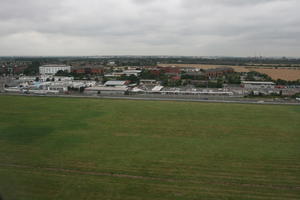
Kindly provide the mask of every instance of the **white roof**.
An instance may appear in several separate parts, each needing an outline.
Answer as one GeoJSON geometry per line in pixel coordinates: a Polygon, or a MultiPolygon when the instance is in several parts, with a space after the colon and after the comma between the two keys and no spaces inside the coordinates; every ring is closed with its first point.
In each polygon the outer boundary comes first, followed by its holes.
{"type": "Polygon", "coordinates": [[[273,82],[265,82],[251,81],[244,81],[241,83],[246,84],[264,84],[271,85],[275,85],[275,83],[273,82]]]}
{"type": "Polygon", "coordinates": [[[161,86],[156,86],[151,90],[155,92],[156,92],[160,91],[165,87],[161,86]]]}
{"type": "Polygon", "coordinates": [[[125,86],[113,87],[98,86],[94,87],[86,88],[87,91],[127,91],[128,89],[129,88],[125,86]]]}
{"type": "Polygon", "coordinates": [[[127,81],[108,81],[104,84],[107,85],[125,85],[127,81]]]}
{"type": "Polygon", "coordinates": [[[136,87],[132,89],[132,92],[143,92],[144,90],[137,87],[136,87]]]}
{"type": "Polygon", "coordinates": [[[39,67],[70,67],[70,66],[59,64],[49,64],[47,65],[43,65],[39,67]]]}
{"type": "Polygon", "coordinates": [[[156,82],[156,80],[152,79],[142,79],[139,81],[144,82],[156,82]]]}
{"type": "Polygon", "coordinates": [[[139,70],[127,70],[123,71],[123,73],[141,73],[143,71],[139,70]]]}

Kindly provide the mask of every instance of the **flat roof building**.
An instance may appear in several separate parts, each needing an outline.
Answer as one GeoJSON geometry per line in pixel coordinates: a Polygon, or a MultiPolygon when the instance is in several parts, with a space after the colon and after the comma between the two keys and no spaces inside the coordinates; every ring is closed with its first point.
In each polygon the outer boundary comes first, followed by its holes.
{"type": "Polygon", "coordinates": [[[128,91],[128,87],[124,86],[109,87],[105,86],[96,86],[94,87],[86,88],[85,91],[86,94],[96,94],[113,95],[123,95],[128,91]]]}
{"type": "Polygon", "coordinates": [[[52,64],[50,65],[44,65],[39,67],[39,73],[42,75],[54,75],[59,71],[66,71],[71,72],[71,66],[61,65],[52,64]]]}
{"type": "Polygon", "coordinates": [[[246,89],[274,89],[275,87],[275,83],[273,82],[266,82],[250,81],[243,81],[242,83],[242,87],[246,89]]]}
{"type": "Polygon", "coordinates": [[[128,85],[129,82],[127,81],[121,81],[115,80],[117,81],[107,81],[104,85],[108,87],[110,87],[123,86],[128,85]]]}

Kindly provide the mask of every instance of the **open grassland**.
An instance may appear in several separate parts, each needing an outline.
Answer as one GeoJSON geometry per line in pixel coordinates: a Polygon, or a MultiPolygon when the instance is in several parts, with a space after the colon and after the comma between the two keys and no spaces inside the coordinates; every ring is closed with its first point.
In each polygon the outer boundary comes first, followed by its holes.
{"type": "Polygon", "coordinates": [[[235,71],[236,72],[247,72],[254,71],[265,74],[272,78],[274,80],[283,79],[281,80],[292,81],[300,80],[300,68],[299,66],[291,67],[276,67],[254,66],[256,67],[248,66],[238,66],[218,65],[212,65],[192,64],[161,64],[158,66],[165,67],[170,67],[174,66],[182,68],[187,67],[197,68],[207,70],[205,69],[210,69],[228,67],[232,67],[235,71]]]}
{"type": "Polygon", "coordinates": [[[20,200],[81,199],[90,200],[100,199],[139,200],[143,199],[180,200],[201,199],[262,200],[300,199],[300,106],[253,105],[141,101],[55,98],[21,97],[0,96],[0,192],[5,200],[20,200]]]}

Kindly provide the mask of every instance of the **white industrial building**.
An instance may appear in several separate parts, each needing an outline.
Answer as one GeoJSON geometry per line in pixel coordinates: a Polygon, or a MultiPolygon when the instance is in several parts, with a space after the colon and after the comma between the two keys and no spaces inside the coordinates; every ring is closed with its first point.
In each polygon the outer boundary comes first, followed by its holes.
{"type": "Polygon", "coordinates": [[[54,75],[59,71],[66,71],[71,72],[71,66],[61,65],[44,65],[39,67],[39,71],[41,75],[54,75]]]}
{"type": "Polygon", "coordinates": [[[85,91],[86,94],[96,94],[113,95],[123,95],[128,91],[128,87],[124,86],[117,86],[113,87],[109,86],[96,86],[94,87],[86,88],[85,91]]]}
{"type": "Polygon", "coordinates": [[[128,76],[135,75],[133,76],[138,76],[140,75],[142,71],[140,70],[124,70],[126,71],[118,72],[114,72],[109,74],[105,74],[105,77],[111,78],[115,77],[128,76]]]}
{"type": "Polygon", "coordinates": [[[104,85],[108,87],[113,87],[122,86],[126,86],[128,83],[128,81],[120,81],[117,80],[113,81],[107,81],[104,85]]]}
{"type": "Polygon", "coordinates": [[[132,76],[130,75],[139,76],[141,74],[142,70],[126,70],[122,72],[127,76],[132,76]]]}
{"type": "Polygon", "coordinates": [[[246,89],[274,89],[275,87],[275,83],[273,82],[265,82],[249,81],[243,81],[242,83],[242,87],[246,89]]]}

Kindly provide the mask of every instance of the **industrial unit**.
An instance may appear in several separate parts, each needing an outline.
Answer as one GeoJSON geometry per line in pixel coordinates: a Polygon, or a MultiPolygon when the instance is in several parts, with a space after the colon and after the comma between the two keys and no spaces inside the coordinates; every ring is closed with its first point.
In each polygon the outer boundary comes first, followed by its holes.
{"type": "Polygon", "coordinates": [[[44,65],[39,67],[39,73],[42,75],[54,75],[59,71],[64,71],[71,72],[71,66],[62,65],[58,65],[53,64],[49,65],[44,65]]]}

